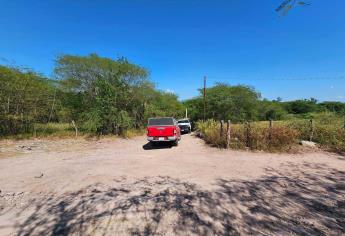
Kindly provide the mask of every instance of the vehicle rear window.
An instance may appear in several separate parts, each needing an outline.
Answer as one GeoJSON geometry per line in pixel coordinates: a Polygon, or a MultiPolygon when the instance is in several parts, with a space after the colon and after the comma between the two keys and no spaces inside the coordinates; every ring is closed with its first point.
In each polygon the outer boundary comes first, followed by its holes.
{"type": "Polygon", "coordinates": [[[148,121],[148,125],[151,126],[167,126],[174,125],[174,121],[173,118],[150,118],[148,121]]]}
{"type": "Polygon", "coordinates": [[[179,120],[178,123],[189,123],[189,120],[179,120]]]}

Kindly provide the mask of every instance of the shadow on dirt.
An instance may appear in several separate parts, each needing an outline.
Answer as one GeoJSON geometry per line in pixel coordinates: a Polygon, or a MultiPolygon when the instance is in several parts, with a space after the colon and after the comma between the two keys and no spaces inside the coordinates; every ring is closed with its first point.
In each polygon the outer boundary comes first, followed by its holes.
{"type": "Polygon", "coordinates": [[[345,172],[343,172],[320,165],[305,165],[296,166],[289,164],[284,172],[284,167],[279,171],[267,169],[267,176],[254,181],[231,181],[223,179],[218,180],[216,189],[211,191],[190,183],[167,177],[146,178],[130,183],[126,181],[116,181],[110,186],[99,185],[91,186],[80,191],[58,196],[52,195],[31,203],[34,208],[33,212],[18,224],[17,235],[41,235],[45,234],[60,235],[74,234],[83,235],[92,235],[96,232],[102,235],[162,235],[166,234],[181,235],[285,235],[289,234],[308,235],[345,235],[345,172]]]}
{"type": "Polygon", "coordinates": [[[183,135],[188,135],[189,134],[190,136],[191,132],[185,131],[187,132],[181,132],[181,135],[185,136],[183,135]]]}
{"type": "Polygon", "coordinates": [[[144,145],[143,144],[143,149],[146,150],[163,149],[168,149],[173,147],[173,144],[169,142],[163,142],[154,144],[149,142],[144,145]]]}

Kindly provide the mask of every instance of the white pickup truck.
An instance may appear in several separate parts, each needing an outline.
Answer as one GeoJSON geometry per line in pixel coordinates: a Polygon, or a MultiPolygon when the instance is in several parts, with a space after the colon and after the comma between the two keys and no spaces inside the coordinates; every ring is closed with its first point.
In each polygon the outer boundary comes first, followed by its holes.
{"type": "Polygon", "coordinates": [[[188,118],[183,118],[185,119],[179,119],[178,121],[178,125],[181,131],[181,133],[190,133],[192,129],[191,124],[188,118]]]}

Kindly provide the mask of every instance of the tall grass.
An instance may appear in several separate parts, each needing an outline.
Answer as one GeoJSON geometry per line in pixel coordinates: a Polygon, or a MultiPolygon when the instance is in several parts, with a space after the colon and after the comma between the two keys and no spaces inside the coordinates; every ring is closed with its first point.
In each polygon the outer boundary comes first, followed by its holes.
{"type": "MultiPolygon", "coordinates": [[[[268,122],[254,122],[256,123],[244,124],[231,124],[231,131],[230,148],[237,149],[245,149],[271,151],[285,151],[290,149],[294,144],[298,143],[298,137],[299,133],[295,130],[288,127],[280,126],[273,126],[270,130],[268,122]]],[[[221,137],[220,132],[220,123],[213,120],[209,120],[205,122],[200,121],[196,124],[198,132],[205,141],[211,145],[223,148],[226,147],[226,130],[221,137]]]]}
{"type": "MultiPolygon", "coordinates": [[[[292,120],[274,122],[271,128],[269,126],[269,122],[265,121],[257,122],[252,122],[248,124],[231,124],[231,131],[230,148],[237,149],[242,149],[261,150],[273,152],[289,151],[295,146],[297,146],[301,140],[310,140],[316,142],[321,147],[330,151],[345,152],[345,132],[343,120],[337,117],[330,119],[319,117],[313,121],[313,129],[309,120],[296,119],[292,120]]],[[[220,123],[213,120],[208,120],[204,122],[200,121],[196,123],[196,129],[200,136],[208,143],[214,146],[222,148],[226,148],[226,130],[223,131],[223,135],[221,137],[220,127],[220,123]]]]}
{"type": "MultiPolygon", "coordinates": [[[[24,133],[20,133],[15,135],[9,135],[3,136],[3,138],[16,139],[22,139],[37,138],[50,137],[59,138],[74,137],[75,135],[75,131],[72,125],[68,123],[50,123],[46,124],[33,124],[31,129],[28,131],[24,133]]],[[[85,133],[80,133],[81,136],[85,133]]]]}
{"type": "Polygon", "coordinates": [[[125,131],[124,132],[122,135],[122,137],[126,138],[130,138],[143,135],[146,133],[146,129],[142,128],[141,129],[137,129],[131,128],[133,129],[129,129],[125,131]]]}
{"type": "MultiPolygon", "coordinates": [[[[312,140],[317,143],[323,148],[332,151],[341,152],[345,152],[345,133],[344,120],[340,118],[335,118],[331,120],[326,118],[321,117],[314,119],[314,130],[312,140]]],[[[290,127],[296,130],[299,130],[300,134],[299,139],[302,140],[309,140],[311,131],[310,122],[307,120],[292,120],[285,123],[290,127]]]]}
{"type": "MultiPolygon", "coordinates": [[[[33,124],[32,128],[25,133],[21,133],[14,135],[6,135],[2,137],[0,133],[0,138],[15,139],[43,138],[49,137],[54,138],[64,138],[75,137],[76,135],[74,127],[71,123],[48,123],[46,124],[33,124]]],[[[137,136],[144,135],[146,131],[145,129],[127,129],[120,137],[127,138],[131,138],[137,136]]],[[[86,130],[82,128],[78,128],[78,136],[91,137],[99,137],[94,133],[86,130]]]]}

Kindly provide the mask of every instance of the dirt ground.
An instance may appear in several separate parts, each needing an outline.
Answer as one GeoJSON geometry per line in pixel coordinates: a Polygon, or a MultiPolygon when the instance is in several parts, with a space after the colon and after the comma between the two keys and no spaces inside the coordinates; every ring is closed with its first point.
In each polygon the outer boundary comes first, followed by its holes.
{"type": "Polygon", "coordinates": [[[81,139],[49,140],[0,141],[0,235],[345,235],[345,157],[320,151],[297,154],[273,154],[223,150],[206,146],[203,141],[191,135],[184,135],[178,147],[163,146],[153,147],[146,143],[145,137],[137,137],[129,140],[121,139],[103,139],[99,141],[81,139]]]}

